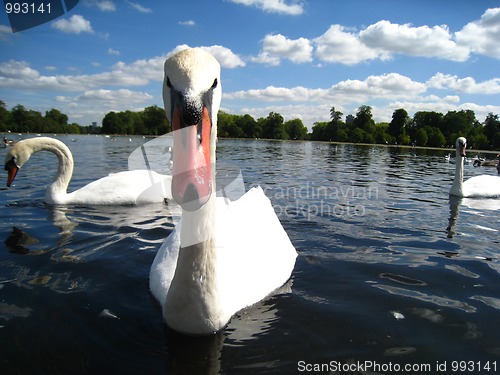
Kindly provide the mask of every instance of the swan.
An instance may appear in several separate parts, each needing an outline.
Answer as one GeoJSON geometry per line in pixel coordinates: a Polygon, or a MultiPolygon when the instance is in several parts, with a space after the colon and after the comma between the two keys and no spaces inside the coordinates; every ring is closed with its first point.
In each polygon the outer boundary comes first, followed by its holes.
{"type": "Polygon", "coordinates": [[[54,153],[58,158],[59,163],[57,175],[52,183],[47,189],[44,199],[45,203],[53,205],[85,204],[100,205],[136,204],[144,203],[163,202],[165,198],[171,198],[170,186],[171,182],[171,176],[162,175],[150,170],[137,170],[115,173],[92,182],[75,191],[67,193],[67,189],[72,176],[74,163],[71,151],[62,141],[49,137],[37,137],[19,141],[10,149],[5,158],[5,168],[8,172],[7,186],[10,187],[21,167],[28,161],[32,154],[44,150],[54,153]]]}
{"type": "Polygon", "coordinates": [[[295,264],[297,253],[274,211],[270,201],[260,187],[252,188],[237,200],[231,201],[224,197],[216,197],[215,176],[215,155],[217,124],[217,115],[221,100],[220,65],[212,55],[199,48],[190,48],[177,53],[165,61],[164,72],[163,100],[168,119],[173,126],[173,156],[172,191],[173,199],[182,207],[181,219],[157,252],[150,271],[150,291],[162,307],[162,313],[167,326],[181,333],[191,335],[209,335],[223,329],[235,313],[264,299],[275,292],[289,280],[295,264]]]}
{"type": "Polygon", "coordinates": [[[466,153],[467,140],[463,136],[456,139],[456,166],[454,179],[450,191],[450,195],[461,197],[496,197],[500,196],[500,177],[491,175],[481,175],[472,177],[466,181],[463,181],[464,167],[464,160],[466,153]]]}

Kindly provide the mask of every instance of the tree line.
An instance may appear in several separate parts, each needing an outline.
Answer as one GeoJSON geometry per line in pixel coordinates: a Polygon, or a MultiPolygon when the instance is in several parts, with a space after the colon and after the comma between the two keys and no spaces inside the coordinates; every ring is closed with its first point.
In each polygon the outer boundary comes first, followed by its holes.
{"type": "Polygon", "coordinates": [[[110,112],[106,114],[102,121],[102,126],[82,126],[76,123],[68,123],[68,116],[56,109],[47,110],[44,115],[40,112],[27,109],[21,105],[17,105],[9,111],[6,107],[4,102],[0,100],[0,131],[9,131],[17,133],[40,133],[97,134],[158,135],[164,134],[170,131],[170,127],[163,108],[155,106],[148,107],[139,112],[126,111],[122,112],[110,112]]]}
{"type": "Polygon", "coordinates": [[[343,114],[332,107],[330,111],[330,121],[314,123],[310,139],[317,140],[344,142],[410,145],[433,147],[453,146],[457,138],[462,135],[468,139],[468,144],[474,148],[491,150],[500,148],[500,121],[498,115],[489,113],[483,123],[479,122],[476,118],[474,111],[470,110],[449,111],[445,114],[432,111],[420,111],[415,113],[413,117],[409,116],[406,110],[398,109],[393,112],[392,119],[389,123],[375,123],[373,119],[370,106],[360,106],[355,116],[350,115],[346,117],[346,121],[342,121],[343,114]]]}
{"type": "MultiPolygon", "coordinates": [[[[299,118],[286,121],[279,113],[272,112],[266,117],[255,119],[248,114],[242,115],[229,114],[222,111],[218,112],[218,136],[222,138],[238,138],[327,141],[378,144],[390,144],[438,147],[454,145],[456,138],[460,136],[467,137],[469,145],[477,149],[500,149],[500,120],[498,115],[490,113],[482,123],[477,120],[473,110],[449,111],[445,114],[431,111],[418,111],[411,118],[403,108],[394,110],[391,122],[374,123],[371,106],[362,105],[358,109],[356,115],[347,115],[344,120],[343,113],[332,107],[330,111],[330,121],[313,123],[311,133],[299,118]]],[[[68,116],[55,109],[42,113],[27,109],[20,104],[8,111],[4,102],[0,100],[0,131],[9,131],[23,133],[48,133],[95,134],[160,135],[171,131],[164,109],[157,106],[150,106],[139,112],[128,111],[116,112],[108,112],[103,119],[101,126],[82,126],[76,123],[68,124],[68,116]]]]}

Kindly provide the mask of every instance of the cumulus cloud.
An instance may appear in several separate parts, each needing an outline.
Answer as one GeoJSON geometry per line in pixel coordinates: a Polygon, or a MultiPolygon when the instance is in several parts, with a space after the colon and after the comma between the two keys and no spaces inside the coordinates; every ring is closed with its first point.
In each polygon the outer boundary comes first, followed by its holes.
{"type": "Polygon", "coordinates": [[[248,6],[252,6],[260,9],[266,12],[273,13],[289,15],[301,15],[304,11],[304,7],[302,3],[295,1],[291,4],[287,4],[287,0],[227,0],[234,3],[243,5],[248,6]]]}
{"type": "Polygon", "coordinates": [[[86,91],[80,95],[76,97],[58,96],[57,99],[59,101],[72,102],[87,101],[108,102],[141,103],[148,100],[153,99],[153,96],[147,93],[125,89],[113,90],[100,89],[96,90],[92,90],[86,91]]]}
{"type": "Polygon", "coordinates": [[[317,38],[313,39],[316,49],[315,54],[321,61],[331,63],[339,63],[347,65],[354,65],[366,60],[380,59],[385,60],[389,58],[389,54],[383,51],[378,51],[377,49],[371,48],[362,43],[359,37],[356,33],[352,32],[340,25],[331,25],[329,29],[322,35],[317,38]]]}
{"type": "MultiPolygon", "coordinates": [[[[182,44],[169,53],[147,59],[141,59],[128,63],[120,61],[113,65],[109,71],[87,75],[83,74],[65,75],[43,75],[31,67],[28,62],[11,60],[0,64],[0,88],[26,89],[37,90],[53,90],[65,92],[76,92],[97,89],[104,86],[144,86],[152,81],[161,82],[163,78],[163,66],[166,58],[177,51],[187,48],[187,46],[182,44]]],[[[214,55],[224,68],[230,69],[245,66],[244,61],[229,49],[221,46],[216,45],[201,47],[214,55]]],[[[114,54],[118,53],[110,48],[109,53],[114,54]]]]}
{"type": "Polygon", "coordinates": [[[61,19],[57,20],[52,23],[52,27],[66,33],[72,33],[79,34],[83,32],[90,33],[95,33],[91,26],[90,22],[83,17],[79,15],[74,15],[67,19],[61,19]]]}
{"type": "Polygon", "coordinates": [[[414,56],[429,58],[435,58],[459,62],[467,61],[473,52],[500,59],[500,8],[487,9],[480,19],[469,23],[461,30],[455,33],[451,32],[448,26],[444,25],[429,26],[425,25],[416,27],[409,24],[398,24],[385,20],[379,21],[359,31],[337,24],[330,25],[327,31],[318,37],[310,39],[302,38],[292,40],[281,34],[269,34],[264,37],[260,53],[255,57],[251,58],[251,61],[275,66],[279,65],[282,59],[288,59],[293,62],[298,63],[311,62],[313,54],[321,63],[337,63],[347,65],[356,65],[364,62],[376,60],[386,61],[395,58],[395,55],[414,56]]]}
{"type": "Polygon", "coordinates": [[[455,75],[450,75],[441,73],[437,73],[427,81],[427,86],[431,88],[440,89],[448,89],[456,91],[460,93],[475,94],[500,94],[500,78],[495,78],[481,82],[477,82],[474,78],[470,77],[460,78],[455,75]]]}
{"type": "Polygon", "coordinates": [[[223,97],[227,99],[240,99],[247,100],[270,101],[274,102],[285,101],[308,101],[314,98],[321,100],[327,93],[329,91],[325,89],[310,89],[300,86],[292,88],[270,86],[263,89],[254,89],[243,91],[238,91],[230,93],[224,93],[223,97]]]}
{"type": "Polygon", "coordinates": [[[390,54],[397,53],[413,56],[434,57],[455,61],[464,61],[468,59],[469,55],[469,48],[461,46],[452,40],[452,36],[447,26],[435,26],[431,27],[427,26],[414,27],[409,24],[396,24],[383,20],[369,26],[364,30],[359,33],[359,39],[363,44],[369,48],[380,51],[384,51],[390,54]]]}
{"type": "Polygon", "coordinates": [[[29,66],[29,63],[22,61],[9,60],[9,61],[0,64],[0,83],[4,80],[31,80],[39,78],[40,74],[29,66]]]}
{"type": "Polygon", "coordinates": [[[313,48],[309,40],[305,38],[301,38],[294,40],[289,39],[280,34],[273,35],[268,33],[263,40],[263,46],[259,56],[253,59],[254,62],[264,63],[270,65],[279,65],[282,58],[287,59],[295,63],[303,63],[312,61],[312,54],[313,48]]]}
{"type": "Polygon", "coordinates": [[[492,9],[487,9],[480,19],[469,23],[460,31],[456,33],[456,39],[458,43],[465,46],[474,52],[495,58],[500,59],[500,8],[494,8],[492,9]]]}
{"type": "Polygon", "coordinates": [[[116,11],[116,5],[112,2],[114,1],[105,0],[103,1],[99,1],[95,4],[98,8],[100,10],[104,12],[112,12],[116,11]]]}
{"type": "Polygon", "coordinates": [[[426,91],[426,85],[422,83],[411,80],[410,78],[396,73],[390,73],[377,76],[372,75],[368,77],[363,81],[357,80],[347,80],[340,82],[332,87],[332,90],[349,94],[359,94],[368,95],[374,98],[384,98],[388,99],[402,97],[412,97],[426,91]]]}
{"type": "Polygon", "coordinates": [[[362,103],[371,100],[377,100],[381,99],[392,100],[399,98],[411,98],[419,95],[425,92],[427,88],[425,84],[414,81],[407,77],[396,73],[391,73],[378,76],[369,76],[364,81],[356,80],[345,80],[337,83],[328,88],[308,88],[299,86],[297,87],[289,88],[270,86],[263,89],[255,89],[244,91],[239,91],[223,94],[224,99],[272,102],[300,102],[329,103],[333,102],[338,103],[355,102],[362,103]]]}

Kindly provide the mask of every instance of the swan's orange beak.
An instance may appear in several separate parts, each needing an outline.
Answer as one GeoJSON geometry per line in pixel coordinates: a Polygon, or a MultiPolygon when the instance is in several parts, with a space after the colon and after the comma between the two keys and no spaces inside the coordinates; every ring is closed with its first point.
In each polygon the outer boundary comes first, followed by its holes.
{"type": "Polygon", "coordinates": [[[212,186],[210,158],[210,141],[211,121],[208,109],[204,105],[201,113],[201,117],[197,124],[185,124],[182,114],[182,108],[177,106],[174,111],[172,120],[173,124],[173,161],[172,190],[173,198],[184,209],[188,211],[195,211],[201,208],[210,198],[212,191],[212,186]]]}
{"type": "Polygon", "coordinates": [[[8,173],[7,183],[7,187],[10,187],[14,180],[19,170],[19,168],[16,164],[13,158],[5,164],[5,168],[4,168],[8,173]]]}

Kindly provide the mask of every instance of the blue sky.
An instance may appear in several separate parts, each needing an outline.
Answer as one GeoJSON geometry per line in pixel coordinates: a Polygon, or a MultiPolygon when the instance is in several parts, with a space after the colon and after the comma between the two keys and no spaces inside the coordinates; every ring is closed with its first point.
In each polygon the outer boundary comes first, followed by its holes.
{"type": "Polygon", "coordinates": [[[163,105],[161,98],[164,60],[172,53],[186,46],[207,48],[222,64],[223,110],[233,114],[251,114],[254,118],[265,117],[271,112],[278,112],[287,120],[299,117],[310,130],[315,121],[328,121],[330,108],[354,115],[360,105],[371,105],[375,121],[390,121],[393,111],[403,107],[411,115],[420,110],[444,112],[451,110],[472,109],[481,123],[489,112],[500,115],[500,7],[499,1],[439,0],[349,0],[189,0],[183,1],[81,0],[71,11],[51,22],[13,34],[5,11],[0,12],[0,97],[9,109],[18,104],[42,112],[56,108],[67,114],[70,122],[88,125],[95,121],[99,124],[108,111],[139,110],[151,105],[163,105]]]}

